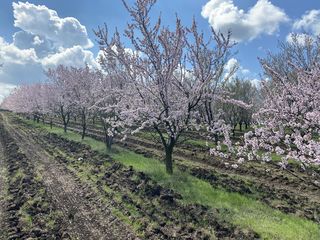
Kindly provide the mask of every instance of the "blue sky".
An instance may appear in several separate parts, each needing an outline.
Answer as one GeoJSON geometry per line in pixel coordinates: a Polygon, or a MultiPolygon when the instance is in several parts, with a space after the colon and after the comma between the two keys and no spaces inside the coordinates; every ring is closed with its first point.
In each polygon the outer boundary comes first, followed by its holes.
{"type": "MultiPolygon", "coordinates": [[[[44,79],[43,70],[60,63],[69,64],[79,64],[83,61],[93,62],[99,50],[92,30],[105,23],[109,26],[110,30],[117,28],[122,31],[130,19],[120,0],[29,0],[29,5],[23,5],[28,1],[19,1],[0,0],[0,63],[4,62],[4,67],[0,71],[0,100],[16,85],[44,79]],[[53,28],[46,28],[47,11],[50,17],[54,16],[54,25],[61,24],[66,27],[58,30],[54,34],[47,29],[56,30],[53,28]],[[15,15],[13,5],[15,1],[15,15]],[[64,19],[71,16],[73,19],[64,19]],[[41,8],[37,5],[45,5],[41,8]],[[12,39],[15,34],[15,41],[12,39]]],[[[239,42],[234,49],[237,54],[233,57],[240,64],[243,76],[247,78],[258,78],[261,71],[257,57],[264,57],[267,50],[276,51],[278,40],[285,42],[289,33],[306,31],[311,34],[315,35],[320,33],[320,0],[314,0],[301,1],[297,0],[191,0],[158,0],[153,13],[155,17],[161,12],[164,25],[171,25],[174,21],[176,12],[185,25],[190,25],[194,15],[202,31],[209,33],[211,25],[224,31],[229,28],[236,33],[235,37],[239,42]]],[[[129,0],[130,4],[135,0],[129,0]]]]}

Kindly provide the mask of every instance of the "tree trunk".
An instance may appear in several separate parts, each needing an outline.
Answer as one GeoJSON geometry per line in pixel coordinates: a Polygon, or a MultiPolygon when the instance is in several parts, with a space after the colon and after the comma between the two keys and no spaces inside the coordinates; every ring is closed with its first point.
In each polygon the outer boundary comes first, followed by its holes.
{"type": "Polygon", "coordinates": [[[172,158],[173,148],[167,147],[166,150],[166,157],[165,161],[166,165],[166,169],[167,173],[171,175],[173,172],[173,163],[172,158]]]}
{"type": "Polygon", "coordinates": [[[83,111],[82,113],[82,120],[81,118],[82,122],[82,138],[81,139],[83,140],[85,136],[86,132],[86,126],[87,128],[86,123],[86,115],[83,111]]]}
{"type": "Polygon", "coordinates": [[[82,134],[81,139],[83,140],[85,136],[86,132],[86,125],[85,123],[82,127],[82,134]]]}
{"type": "Polygon", "coordinates": [[[248,127],[248,123],[245,123],[245,128],[247,131],[248,127]]]}
{"type": "Polygon", "coordinates": [[[60,106],[60,112],[64,128],[64,133],[68,132],[67,131],[67,126],[69,122],[70,118],[70,113],[65,113],[64,108],[63,106],[60,106]]]}
{"type": "Polygon", "coordinates": [[[242,122],[239,123],[240,132],[242,132],[242,122]]]}
{"type": "Polygon", "coordinates": [[[70,116],[69,114],[65,114],[67,115],[63,115],[62,118],[63,118],[64,132],[67,133],[67,127],[69,122],[70,116]]]}
{"type": "Polygon", "coordinates": [[[218,144],[219,138],[218,134],[215,133],[214,136],[215,145],[217,146],[218,144]]]}
{"type": "Polygon", "coordinates": [[[50,128],[51,130],[53,126],[53,122],[51,118],[50,120],[50,128]]]}
{"type": "Polygon", "coordinates": [[[105,143],[108,151],[111,151],[113,142],[113,137],[106,134],[105,139],[105,143]]]}
{"type": "Polygon", "coordinates": [[[172,173],[173,175],[173,158],[172,158],[174,146],[175,144],[175,140],[173,139],[172,138],[167,146],[166,144],[165,151],[165,158],[166,172],[171,175],[172,173]]]}

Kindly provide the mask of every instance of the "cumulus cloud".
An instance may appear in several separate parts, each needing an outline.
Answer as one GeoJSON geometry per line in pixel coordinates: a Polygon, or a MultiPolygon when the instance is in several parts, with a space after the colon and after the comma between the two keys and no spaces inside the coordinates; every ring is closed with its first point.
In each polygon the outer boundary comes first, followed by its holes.
{"type": "Polygon", "coordinates": [[[251,73],[249,69],[244,68],[239,62],[238,60],[234,58],[230,58],[226,64],[225,66],[225,70],[227,75],[235,70],[236,75],[240,77],[241,76],[245,76],[250,74],[251,73]]]}
{"type": "Polygon", "coordinates": [[[233,79],[237,77],[238,77],[242,79],[250,80],[255,86],[258,86],[260,84],[260,80],[258,80],[254,74],[248,69],[243,67],[240,63],[236,58],[230,58],[224,67],[225,73],[224,77],[229,79],[233,79]]]}
{"type": "Polygon", "coordinates": [[[35,82],[44,81],[45,79],[44,71],[50,68],[54,68],[60,64],[64,64],[68,66],[83,66],[87,64],[92,67],[99,67],[92,52],[87,49],[93,46],[92,41],[88,38],[87,29],[76,19],[71,17],[63,18],[59,17],[56,11],[50,9],[45,6],[40,6],[29,3],[18,2],[13,4],[14,22],[14,26],[20,28],[21,30],[13,34],[13,40],[10,44],[0,37],[0,64],[4,64],[0,69],[0,97],[2,98],[14,87],[13,86],[35,82]]]}
{"type": "Polygon", "coordinates": [[[225,34],[229,31],[231,31],[233,40],[239,42],[252,40],[263,34],[271,35],[278,31],[280,24],[290,20],[284,11],[267,0],[258,0],[256,4],[247,11],[240,9],[234,4],[233,0],[210,0],[207,4],[203,6],[201,14],[204,18],[208,19],[209,24],[217,31],[220,31],[225,34]]]}
{"type": "Polygon", "coordinates": [[[313,9],[313,10],[308,11],[303,15],[302,15],[300,19],[295,20],[292,26],[292,31],[294,32],[289,33],[286,38],[287,42],[291,43],[295,42],[301,45],[303,45],[308,41],[313,41],[316,36],[320,35],[320,10],[313,9]]]}
{"type": "Polygon", "coordinates": [[[310,11],[307,11],[301,18],[301,19],[296,20],[293,25],[293,30],[300,30],[308,32],[310,32],[315,35],[319,35],[320,33],[320,10],[316,10],[314,9],[310,11]]]}
{"type": "Polygon", "coordinates": [[[74,47],[66,49],[67,50],[51,55],[48,56],[42,60],[42,63],[45,68],[51,68],[56,66],[60,64],[67,66],[75,66],[73,65],[79,66],[84,65],[82,64],[87,63],[94,67],[98,68],[98,64],[96,62],[92,52],[87,50],[83,50],[80,46],[74,46],[74,47]]]}
{"type": "Polygon", "coordinates": [[[1,83],[0,81],[0,104],[2,100],[7,96],[8,96],[11,91],[16,88],[16,86],[11,84],[1,83]]]}
{"type": "Polygon", "coordinates": [[[13,45],[20,49],[34,49],[36,53],[36,55],[40,58],[42,58],[57,51],[59,51],[53,47],[53,42],[50,41],[43,37],[37,36],[31,33],[23,31],[17,31],[13,36],[13,45]]]}
{"type": "Polygon", "coordinates": [[[85,48],[89,48],[93,46],[93,44],[88,37],[86,29],[78,20],[72,17],[62,18],[59,17],[56,11],[49,9],[43,5],[36,5],[29,3],[17,2],[19,3],[13,3],[13,11],[15,20],[14,22],[14,26],[19,28],[26,32],[43,37],[51,41],[60,47],[67,48],[72,47],[76,45],[82,46],[85,48]]]}
{"type": "Polygon", "coordinates": [[[234,68],[238,68],[239,66],[238,60],[234,58],[230,58],[232,59],[229,59],[225,66],[225,70],[228,72],[232,71],[234,68]]]}

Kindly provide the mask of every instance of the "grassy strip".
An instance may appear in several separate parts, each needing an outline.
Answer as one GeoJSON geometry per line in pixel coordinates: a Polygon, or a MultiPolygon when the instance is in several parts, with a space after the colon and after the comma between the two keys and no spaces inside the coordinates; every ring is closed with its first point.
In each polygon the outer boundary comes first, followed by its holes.
{"type": "MultiPolygon", "coordinates": [[[[320,239],[320,234],[319,225],[310,221],[291,215],[285,214],[273,209],[258,201],[241,195],[236,193],[232,193],[219,189],[215,189],[207,182],[194,177],[187,173],[176,170],[173,176],[166,174],[165,169],[162,163],[156,160],[144,157],[131,151],[117,147],[117,150],[111,154],[114,159],[128,166],[133,166],[136,170],[144,172],[160,184],[166,187],[171,188],[182,195],[184,203],[196,203],[212,207],[221,209],[221,216],[225,219],[244,228],[249,228],[257,232],[264,239],[320,239]]],[[[29,121],[32,125],[47,129],[49,131],[60,135],[70,140],[81,142],[79,134],[73,132],[63,133],[62,129],[54,127],[52,130],[47,126],[40,125],[29,121]]],[[[82,143],[89,145],[93,149],[106,154],[105,146],[103,142],[95,140],[91,138],[86,138],[82,143]]]]}

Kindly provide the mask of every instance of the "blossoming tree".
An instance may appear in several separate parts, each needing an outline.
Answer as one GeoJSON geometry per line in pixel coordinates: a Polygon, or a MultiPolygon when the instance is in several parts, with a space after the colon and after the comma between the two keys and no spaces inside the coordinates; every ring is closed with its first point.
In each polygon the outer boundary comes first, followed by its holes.
{"type": "Polygon", "coordinates": [[[122,99],[124,106],[120,116],[125,122],[126,126],[135,128],[132,133],[136,132],[147,127],[152,128],[157,133],[164,148],[166,169],[170,175],[173,171],[173,150],[183,132],[198,125],[196,120],[199,115],[199,105],[208,94],[207,90],[211,85],[215,85],[216,80],[223,69],[226,61],[217,61],[226,58],[231,45],[229,40],[229,36],[225,37],[213,31],[213,38],[206,42],[202,33],[198,33],[195,22],[189,30],[182,26],[180,19],[176,19],[175,29],[171,30],[161,25],[161,18],[153,25],[150,20],[150,12],[156,0],[139,0],[131,7],[123,0],[125,6],[132,17],[132,23],[128,25],[125,35],[131,42],[134,50],[128,50],[121,42],[120,35],[117,31],[110,40],[107,27],[96,32],[101,49],[105,57],[114,58],[118,63],[113,67],[123,69],[127,83],[126,92],[122,99]]]}

